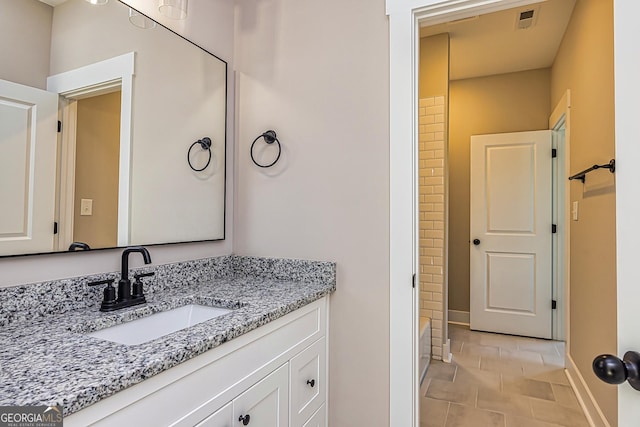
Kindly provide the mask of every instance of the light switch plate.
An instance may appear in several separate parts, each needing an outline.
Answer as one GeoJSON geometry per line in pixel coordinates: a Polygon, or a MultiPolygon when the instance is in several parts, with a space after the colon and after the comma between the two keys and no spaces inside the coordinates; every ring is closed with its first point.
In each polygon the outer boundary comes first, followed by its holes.
{"type": "Polygon", "coordinates": [[[92,206],[93,200],[91,199],[81,199],[80,215],[83,216],[88,216],[92,215],[92,206]]]}
{"type": "Polygon", "coordinates": [[[574,221],[578,221],[578,201],[574,201],[572,204],[572,220],[574,221]]]}

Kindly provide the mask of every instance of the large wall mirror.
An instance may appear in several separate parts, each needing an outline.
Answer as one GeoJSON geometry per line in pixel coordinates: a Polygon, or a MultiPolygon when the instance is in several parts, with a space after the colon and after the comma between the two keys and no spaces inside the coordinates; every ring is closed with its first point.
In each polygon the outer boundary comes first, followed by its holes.
{"type": "Polygon", "coordinates": [[[105,5],[94,5],[85,0],[0,0],[0,139],[0,256],[7,256],[75,250],[224,239],[225,205],[226,62],[186,40],[119,1],[109,0],[105,5]]]}

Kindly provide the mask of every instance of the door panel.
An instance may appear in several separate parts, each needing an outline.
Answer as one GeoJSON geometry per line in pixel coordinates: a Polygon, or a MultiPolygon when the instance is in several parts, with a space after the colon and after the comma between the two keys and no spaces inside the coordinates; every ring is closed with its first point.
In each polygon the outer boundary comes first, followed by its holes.
{"type": "Polygon", "coordinates": [[[6,81],[0,79],[0,183],[0,199],[3,207],[0,211],[0,255],[9,255],[17,253],[49,252],[53,250],[53,231],[55,208],[55,202],[57,123],[57,95],[46,91],[6,81]]]}
{"type": "Polygon", "coordinates": [[[478,238],[479,244],[470,245],[471,277],[471,299],[470,316],[472,329],[545,338],[551,338],[552,261],[551,230],[552,220],[551,131],[535,131],[504,134],[471,136],[471,241],[478,238]]]}
{"type": "Polygon", "coordinates": [[[489,146],[485,148],[486,164],[487,232],[516,233],[533,233],[535,225],[534,216],[535,192],[534,172],[535,162],[535,146],[528,144],[518,145],[506,144],[502,146],[489,146]],[[510,209],[504,209],[507,205],[510,209]]]}
{"type": "Polygon", "coordinates": [[[487,298],[486,305],[487,309],[497,311],[535,314],[535,254],[515,254],[487,253],[486,263],[487,267],[487,298]]]}

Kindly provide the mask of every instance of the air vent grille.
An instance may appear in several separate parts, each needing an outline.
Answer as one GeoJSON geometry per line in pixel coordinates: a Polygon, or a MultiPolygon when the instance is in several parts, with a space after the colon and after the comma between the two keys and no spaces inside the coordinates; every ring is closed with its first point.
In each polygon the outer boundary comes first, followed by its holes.
{"type": "Polygon", "coordinates": [[[536,24],[539,10],[537,9],[529,9],[518,12],[516,16],[516,20],[515,29],[520,30],[528,29],[532,27],[536,24]]]}

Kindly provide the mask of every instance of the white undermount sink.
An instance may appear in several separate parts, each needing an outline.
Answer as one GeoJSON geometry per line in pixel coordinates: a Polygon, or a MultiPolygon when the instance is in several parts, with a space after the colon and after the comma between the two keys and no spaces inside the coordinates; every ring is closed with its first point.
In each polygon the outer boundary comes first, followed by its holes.
{"type": "Polygon", "coordinates": [[[191,304],[162,312],[156,313],[152,315],[89,333],[87,335],[94,337],[127,345],[134,345],[144,343],[223,315],[234,311],[230,309],[191,304]]]}

